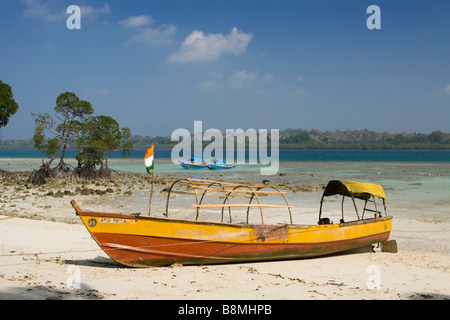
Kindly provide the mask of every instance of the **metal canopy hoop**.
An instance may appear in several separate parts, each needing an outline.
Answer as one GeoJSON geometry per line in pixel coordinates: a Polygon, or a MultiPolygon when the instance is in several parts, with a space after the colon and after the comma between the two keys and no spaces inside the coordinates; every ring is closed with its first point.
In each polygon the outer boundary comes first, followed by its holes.
{"type": "Polygon", "coordinates": [[[172,180],[172,184],[168,190],[165,216],[169,217],[169,203],[171,193],[186,193],[195,195],[196,203],[192,205],[196,210],[196,220],[199,219],[200,210],[204,208],[221,208],[221,222],[223,222],[224,209],[228,207],[229,217],[229,222],[232,223],[232,208],[247,207],[247,212],[246,223],[248,223],[250,208],[255,207],[259,208],[261,216],[261,224],[264,224],[263,208],[287,208],[289,213],[290,223],[292,224],[292,217],[291,208],[296,207],[290,205],[283,191],[281,191],[275,186],[243,184],[244,183],[235,183],[216,181],[204,179],[200,179],[182,178],[183,179],[172,180]],[[264,204],[261,201],[260,195],[279,194],[284,198],[285,205],[264,204]],[[210,204],[202,204],[206,195],[213,195],[225,198],[222,203],[210,204]],[[244,198],[249,199],[249,203],[230,203],[230,197],[244,198]],[[176,185],[184,185],[194,191],[176,190],[176,185]],[[252,203],[255,198],[258,204],[252,203]],[[200,197],[199,192],[203,191],[200,197]]]}
{"type": "Polygon", "coordinates": [[[378,209],[376,198],[382,199],[385,216],[387,216],[384,190],[380,185],[371,183],[363,183],[354,181],[342,180],[332,180],[327,185],[320,201],[319,216],[319,223],[321,222],[322,210],[324,199],[325,196],[342,195],[341,209],[342,213],[341,222],[344,222],[344,198],[349,196],[352,200],[358,221],[364,219],[364,214],[366,211],[373,212],[375,218],[381,217],[381,213],[378,209]],[[356,198],[364,201],[364,206],[361,218],[354,198],[356,198]],[[375,210],[367,208],[367,202],[373,202],[375,210]]]}

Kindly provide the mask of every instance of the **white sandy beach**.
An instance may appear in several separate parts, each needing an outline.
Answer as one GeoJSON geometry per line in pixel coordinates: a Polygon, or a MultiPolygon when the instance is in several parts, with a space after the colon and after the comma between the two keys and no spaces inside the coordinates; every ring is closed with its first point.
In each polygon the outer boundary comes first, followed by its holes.
{"type": "MultiPolygon", "coordinates": [[[[447,244],[450,237],[450,225],[445,221],[427,221],[423,219],[396,219],[394,211],[394,224],[390,239],[396,239],[399,247],[399,253],[382,252],[378,247],[374,252],[365,252],[328,256],[319,258],[285,261],[206,266],[179,266],[152,268],[125,268],[115,263],[100,249],[76,216],[68,201],[75,199],[85,209],[126,212],[137,202],[146,198],[147,187],[143,185],[86,184],[82,187],[87,190],[104,190],[98,194],[82,193],[73,184],[73,189],[52,185],[39,188],[11,183],[3,183],[0,223],[0,299],[166,299],[227,299],[235,300],[248,299],[389,299],[450,299],[450,250],[447,244]],[[132,191],[125,196],[127,188],[132,191]],[[53,194],[48,191],[53,187],[53,194]]],[[[154,205],[157,211],[164,196],[155,192],[154,205]]],[[[138,209],[143,212],[147,205],[144,200],[138,209]]],[[[160,192],[162,184],[155,189],[160,192]]]]}

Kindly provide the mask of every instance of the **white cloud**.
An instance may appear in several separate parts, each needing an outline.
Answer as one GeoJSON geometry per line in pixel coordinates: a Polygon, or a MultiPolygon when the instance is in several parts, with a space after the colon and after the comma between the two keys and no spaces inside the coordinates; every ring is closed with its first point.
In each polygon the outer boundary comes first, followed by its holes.
{"type": "Polygon", "coordinates": [[[450,84],[448,84],[444,89],[444,94],[445,94],[450,96],[450,84]]]}
{"type": "Polygon", "coordinates": [[[265,73],[264,78],[265,81],[270,82],[272,81],[273,77],[273,75],[269,73],[265,73]]]}
{"type": "Polygon", "coordinates": [[[42,19],[45,21],[52,22],[61,21],[67,17],[66,10],[66,6],[60,10],[53,10],[49,7],[49,3],[43,3],[39,0],[23,0],[22,2],[26,4],[26,8],[23,13],[24,17],[29,18],[37,18],[42,19]]]}
{"type": "MultiPolygon", "coordinates": [[[[54,9],[50,7],[51,2],[44,3],[40,0],[23,0],[22,2],[26,4],[26,7],[23,14],[25,18],[38,18],[48,22],[58,22],[67,19],[69,15],[66,11],[67,6],[60,7],[59,9],[54,9]]],[[[109,5],[105,2],[102,7],[95,7],[91,5],[84,6],[80,6],[81,18],[82,21],[92,21],[100,15],[105,15],[110,13],[111,9],[109,5]]]]}
{"type": "Polygon", "coordinates": [[[170,24],[164,24],[156,27],[156,20],[152,16],[144,15],[140,15],[138,16],[132,16],[126,19],[118,22],[123,26],[127,28],[134,29],[135,33],[131,38],[126,41],[126,45],[130,45],[134,43],[146,43],[154,45],[158,45],[171,43],[173,40],[173,35],[176,33],[177,29],[174,25],[170,24]]]}
{"type": "MultiPolygon", "coordinates": [[[[270,73],[255,70],[250,71],[243,69],[245,70],[237,70],[223,75],[221,74],[214,74],[209,78],[202,82],[196,84],[196,88],[205,89],[203,90],[212,89],[216,90],[225,89],[244,90],[265,96],[285,95],[294,96],[308,96],[311,94],[305,88],[300,87],[295,76],[284,77],[277,76],[270,73]],[[292,78],[296,80],[294,84],[292,78]]],[[[450,92],[450,85],[448,91],[450,92]]]]}
{"type": "Polygon", "coordinates": [[[230,87],[234,88],[239,89],[243,87],[251,82],[257,78],[257,73],[255,72],[248,72],[244,70],[240,71],[238,71],[234,72],[232,76],[230,77],[229,82],[230,87]]]}
{"type": "Polygon", "coordinates": [[[216,88],[226,88],[239,89],[243,88],[248,87],[252,84],[257,86],[262,84],[262,80],[267,83],[268,74],[266,74],[262,77],[259,77],[257,72],[251,72],[245,70],[235,71],[223,78],[221,74],[213,74],[214,79],[204,81],[196,85],[197,88],[205,89],[216,88]]]}
{"type": "Polygon", "coordinates": [[[253,36],[252,34],[248,34],[237,30],[237,28],[233,28],[231,32],[227,35],[219,34],[210,34],[206,35],[201,31],[194,31],[183,41],[179,50],[171,54],[168,59],[169,62],[181,62],[206,61],[212,61],[217,59],[224,54],[229,54],[238,55],[246,51],[246,49],[253,36]]]}
{"type": "Polygon", "coordinates": [[[155,20],[150,16],[144,15],[140,15],[138,16],[132,16],[123,21],[119,21],[119,25],[120,24],[128,28],[132,28],[141,27],[155,22],[155,20]]]}
{"type": "Polygon", "coordinates": [[[102,7],[95,7],[91,5],[85,6],[80,6],[81,17],[82,21],[85,20],[91,21],[96,19],[98,16],[102,15],[106,15],[110,13],[111,11],[111,7],[105,2],[102,7]]]}
{"type": "Polygon", "coordinates": [[[140,28],[135,35],[133,35],[130,39],[126,41],[126,45],[129,45],[133,43],[146,43],[155,45],[168,44],[173,41],[173,36],[178,28],[170,24],[168,25],[164,25],[154,28],[150,27],[144,28],[140,28]]]}

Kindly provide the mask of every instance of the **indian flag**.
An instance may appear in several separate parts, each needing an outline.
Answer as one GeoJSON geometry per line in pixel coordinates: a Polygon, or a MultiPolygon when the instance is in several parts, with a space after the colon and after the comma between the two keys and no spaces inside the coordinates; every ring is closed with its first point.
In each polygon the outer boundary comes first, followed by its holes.
{"type": "Polygon", "coordinates": [[[154,167],[154,157],[153,155],[154,151],[154,147],[153,142],[151,147],[146,151],[145,158],[145,164],[147,172],[150,173],[151,171],[154,167]]]}

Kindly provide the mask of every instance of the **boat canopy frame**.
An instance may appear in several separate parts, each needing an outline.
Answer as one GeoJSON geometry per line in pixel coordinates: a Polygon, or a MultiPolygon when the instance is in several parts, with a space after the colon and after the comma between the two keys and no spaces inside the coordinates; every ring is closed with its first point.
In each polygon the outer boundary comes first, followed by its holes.
{"type": "Polygon", "coordinates": [[[331,180],[325,188],[320,202],[319,217],[319,225],[323,220],[321,219],[324,198],[328,196],[338,195],[342,195],[341,210],[342,214],[341,223],[344,223],[344,200],[346,196],[351,197],[354,206],[358,221],[364,219],[364,215],[366,211],[374,213],[374,219],[382,217],[381,213],[378,209],[375,197],[382,199],[385,217],[387,216],[386,203],[386,198],[384,190],[379,184],[358,182],[347,180],[331,180]],[[356,205],[355,198],[365,201],[361,218],[356,205]],[[375,211],[367,208],[367,202],[374,202],[375,211]]]}
{"type": "Polygon", "coordinates": [[[195,220],[199,220],[200,209],[205,208],[221,208],[221,222],[223,222],[225,208],[228,208],[229,222],[232,223],[232,208],[239,207],[247,207],[246,216],[246,224],[249,223],[250,208],[255,207],[260,209],[261,224],[264,224],[263,208],[284,208],[288,209],[290,224],[293,224],[291,208],[296,208],[296,206],[291,206],[283,191],[276,187],[271,185],[256,185],[240,183],[234,183],[202,179],[184,178],[168,181],[173,182],[169,188],[167,198],[165,216],[169,218],[169,205],[171,193],[195,194],[196,204],[191,205],[196,209],[196,215],[195,220]],[[279,194],[284,199],[285,205],[277,205],[265,204],[261,202],[260,195],[268,195],[271,194],[279,194]],[[225,198],[222,203],[212,204],[202,204],[206,195],[224,196],[225,198]],[[237,197],[249,199],[249,203],[230,203],[230,197],[237,197]],[[189,186],[192,190],[189,191],[173,189],[178,185],[189,186]],[[252,203],[255,199],[257,203],[252,203]],[[272,189],[270,190],[262,190],[264,189],[272,189]]]}

